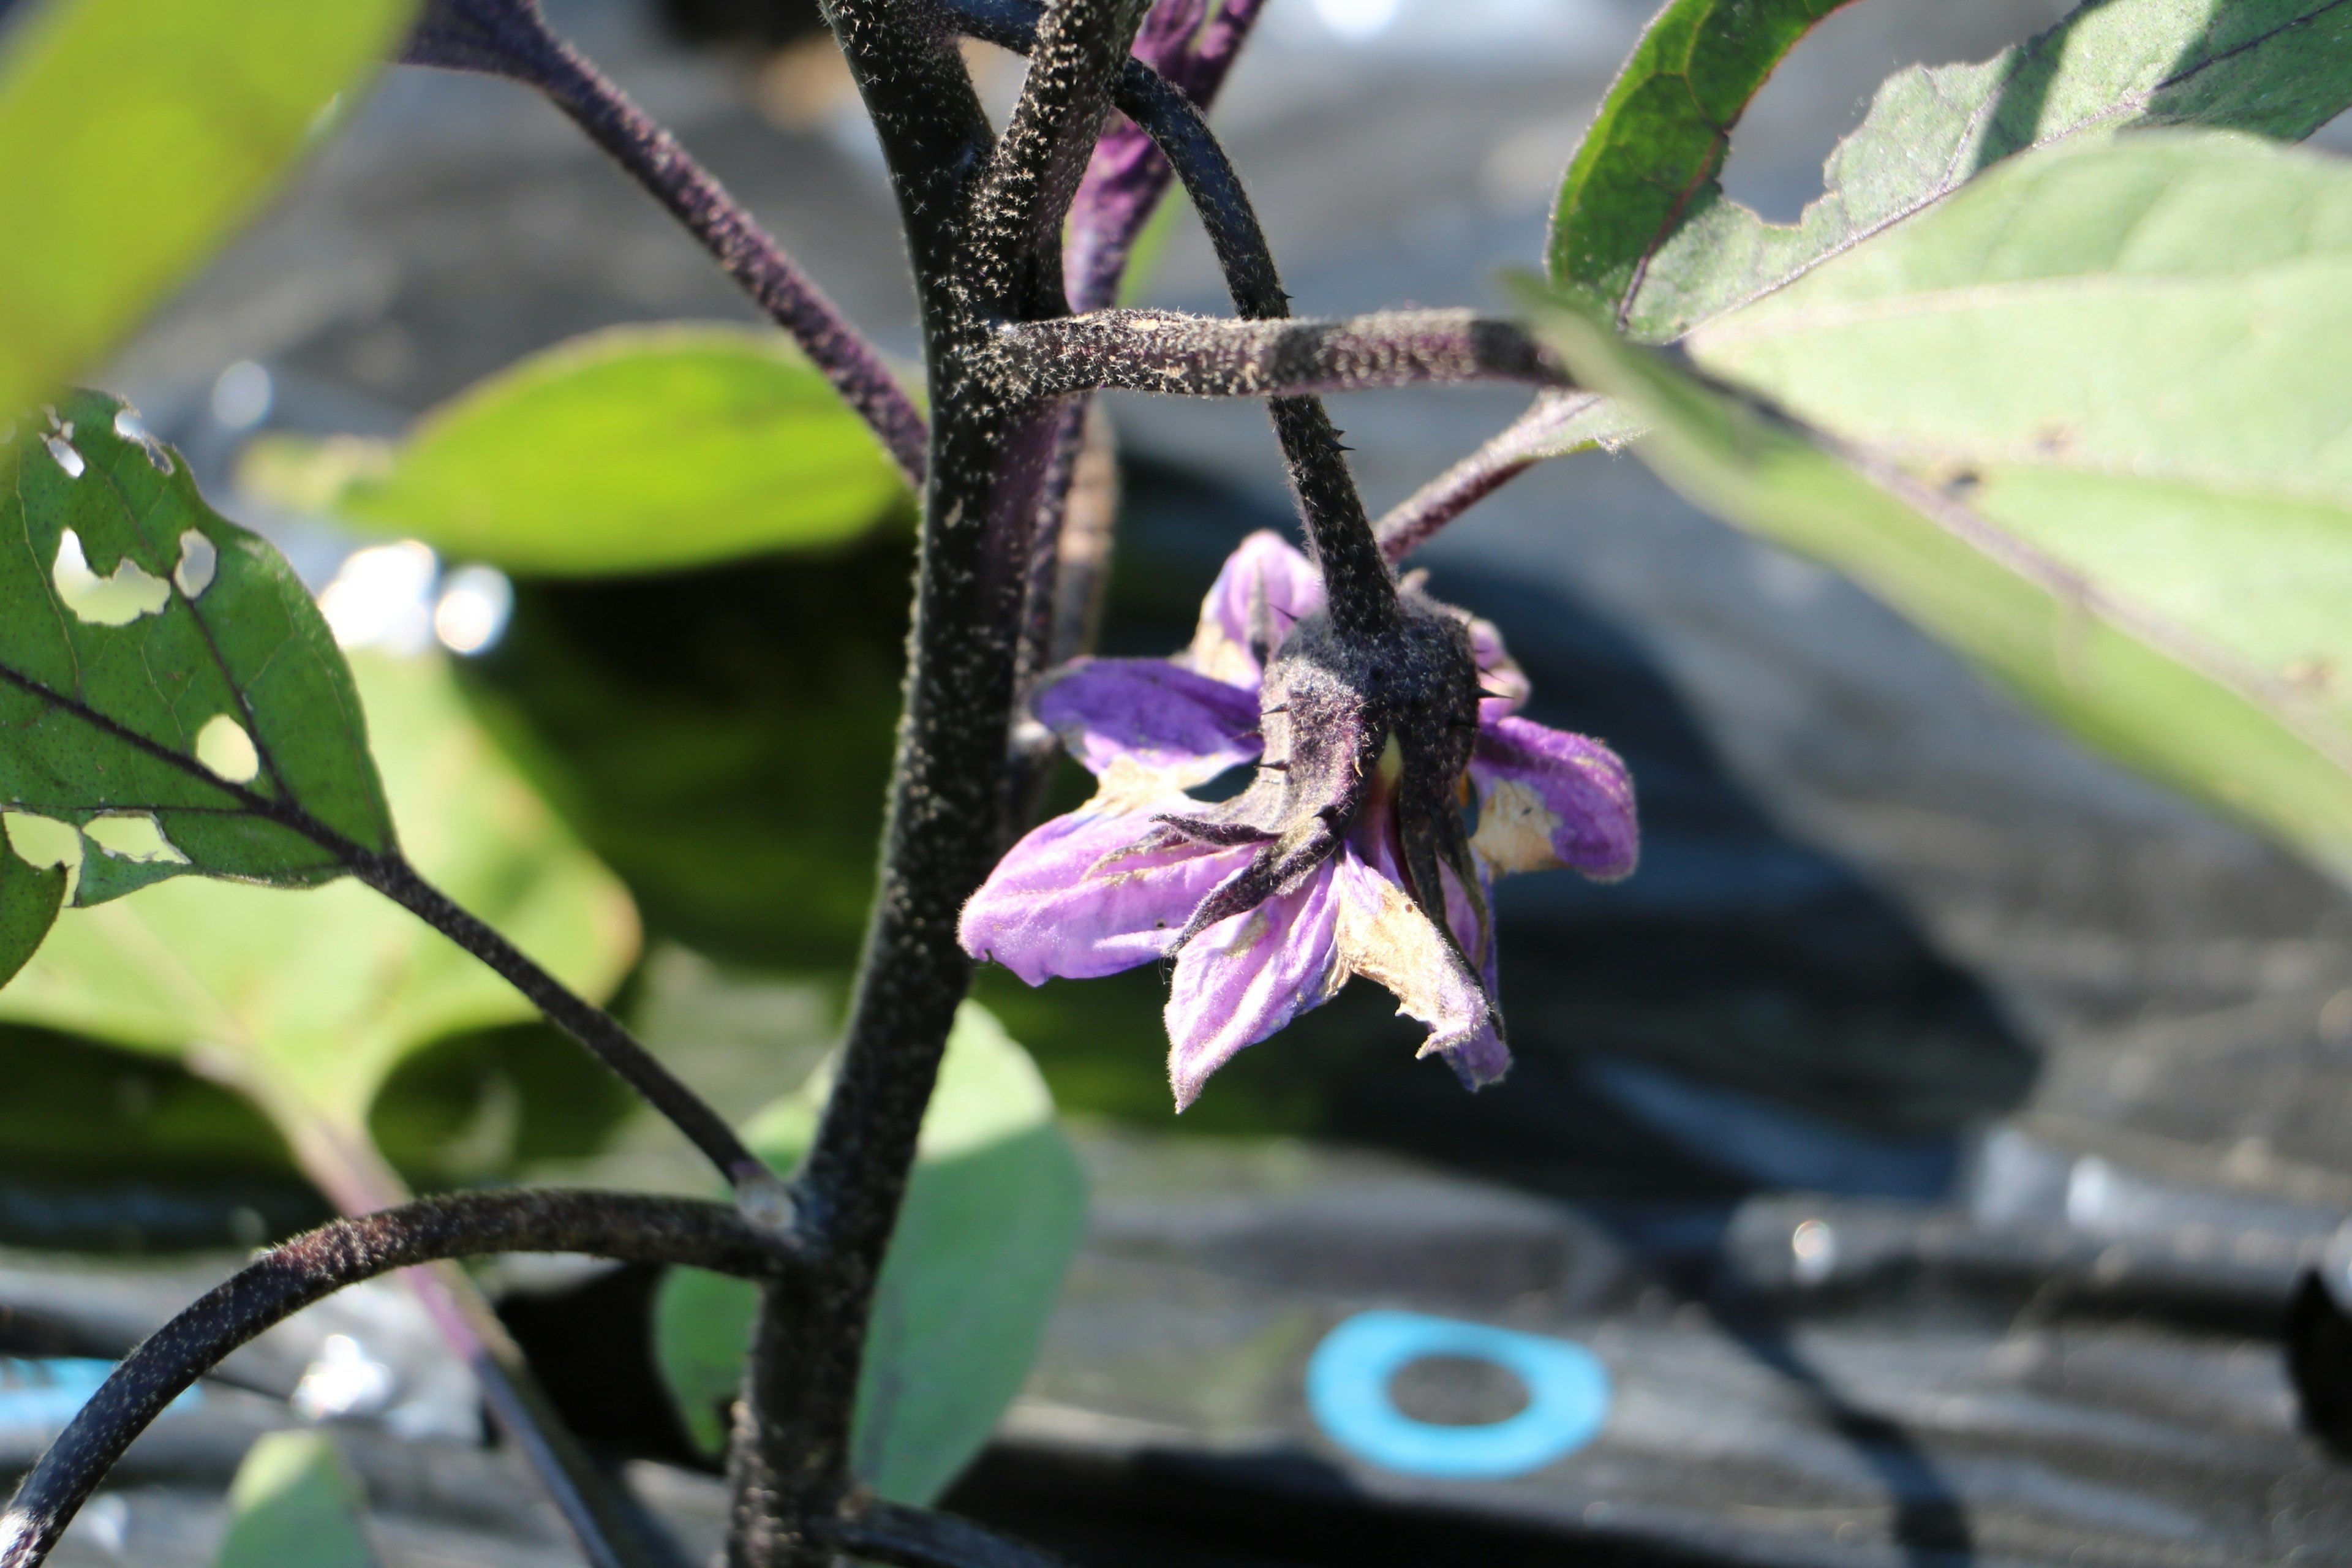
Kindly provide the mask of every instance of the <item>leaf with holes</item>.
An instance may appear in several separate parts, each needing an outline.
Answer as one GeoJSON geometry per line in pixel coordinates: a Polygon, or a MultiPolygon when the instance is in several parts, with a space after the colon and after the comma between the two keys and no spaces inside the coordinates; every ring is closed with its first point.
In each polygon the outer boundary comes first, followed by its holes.
{"type": "Polygon", "coordinates": [[[768,551],[835,545],[865,533],[904,500],[905,483],[863,422],[798,352],[774,331],[711,325],[614,329],[592,334],[520,362],[432,412],[397,446],[352,438],[265,437],[247,450],[239,483],[273,500],[381,531],[422,539],[452,557],[489,562],[519,573],[578,575],[671,569],[768,551]]]}
{"type": "MultiPolygon", "coordinates": [[[[449,1036],[533,1019],[531,1005],[485,965],[374,891],[350,879],[298,894],[187,877],[110,904],[64,913],[40,950],[0,996],[0,1016],[186,1060],[246,1092],[278,1121],[314,1173],[320,1130],[359,1148],[378,1089],[406,1060],[449,1036]]],[[[627,893],[562,826],[469,714],[443,660],[359,655],[353,661],[392,795],[408,824],[404,851],[419,870],[583,994],[607,996],[635,960],[638,931],[627,893]]]]}
{"type": "Polygon", "coordinates": [[[378,1560],[368,1541],[362,1521],[366,1504],[364,1489],[326,1433],[297,1430],[267,1433],[252,1443],[228,1490],[229,1525],[214,1562],[215,1568],[373,1568],[378,1560]]]}
{"type": "Polygon", "coordinates": [[[35,868],[4,840],[0,840],[0,985],[5,985],[37,951],[57,918],[66,891],[68,874],[62,868],[35,868]]]}
{"type": "Polygon", "coordinates": [[[1836,564],[2115,754],[2259,822],[2343,875],[2352,868],[2352,165],[2240,134],[2176,132],[2038,153],[2010,162],[1943,205],[1687,341],[1697,363],[1751,390],[1700,382],[1574,318],[1553,312],[1544,326],[1580,376],[1628,395],[1657,426],[1641,450],[1666,477],[1727,517],[1836,564]]]}
{"type": "MultiPolygon", "coordinates": [[[[934,1498],[974,1457],[1024,1381],[1066,1272],[1085,1231],[1084,1174],[1055,1121],[1051,1095],[1028,1056],[982,1007],[968,1002],[960,1013],[922,1129],[918,1162],[879,1282],[857,1405],[852,1458],[859,1477],[887,1499],[920,1503],[934,1498]]],[[[672,1272],[656,1303],[656,1355],[691,1432],[715,1453],[724,1435],[718,1413],[740,1388],[756,1297],[745,1282],[682,1268],[672,1272]]],[[[813,1137],[824,1087],[818,1084],[764,1110],[745,1130],[753,1148],[781,1171],[796,1165],[813,1137]]]]}
{"type": "Polygon", "coordinates": [[[2344,0],[2093,0],[2045,32],[1981,64],[1906,68],[1883,82],[1863,123],[1828,159],[1824,192],[1792,226],[1775,226],[1724,195],[1717,178],[1732,127],[1748,101],[1807,27],[1843,0],[1675,0],[1659,15],[1605,100],[1564,181],[1552,227],[1548,260],[1554,285],[1641,340],[1663,342],[1782,286],[1873,235],[1946,197],[1989,166],[2026,148],[2100,139],[2134,127],[2201,124],[2299,140],[2352,104],[2352,5],[2344,0]]]}
{"type": "Polygon", "coordinates": [[[157,302],[236,230],[397,44],[415,9],[408,0],[55,0],[26,11],[0,55],[0,213],[14,241],[0,247],[0,412],[35,401],[105,358],[157,302]]]}
{"type": "Polygon", "coordinates": [[[355,854],[390,851],[394,837],[348,668],[308,592],[272,546],[210,510],[177,454],[147,435],[126,403],[80,391],[18,422],[0,458],[0,808],[76,826],[83,841],[75,902],[89,905],[187,871],[299,888],[336,878],[355,854]]]}

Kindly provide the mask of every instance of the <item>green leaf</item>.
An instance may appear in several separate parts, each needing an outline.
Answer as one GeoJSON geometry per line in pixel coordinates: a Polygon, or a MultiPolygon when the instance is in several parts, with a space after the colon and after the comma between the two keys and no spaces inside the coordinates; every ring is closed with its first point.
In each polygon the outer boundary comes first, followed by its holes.
{"type": "Polygon", "coordinates": [[[1549,247],[1553,281],[1591,310],[1619,310],[1640,285],[1642,265],[1685,216],[1706,199],[1727,153],[1731,128],[1778,63],[1817,21],[1850,0],[1669,0],[1649,26],[1603,100],[1564,177],[1549,247]]]}
{"type": "Polygon", "coordinates": [[[273,499],[372,529],[421,539],[453,557],[486,561],[517,572],[578,576],[675,568],[767,551],[833,545],[869,530],[906,495],[902,479],[863,422],[790,342],[770,330],[700,325],[617,328],[588,335],[525,360],[427,414],[401,444],[274,437],[253,444],[239,481],[273,499]]]}
{"type": "MultiPolygon", "coordinates": [[[[968,1002],[959,1016],[927,1117],[907,1203],[880,1279],[858,1403],[852,1454],[858,1475],[885,1497],[918,1504],[936,1497],[977,1452],[1024,1381],[1066,1268],[1085,1232],[1084,1176],[1055,1119],[1051,1096],[1026,1054],[982,1008],[968,1002]]],[[[718,1413],[740,1388],[755,1296],[744,1282],[679,1269],[666,1281],[656,1306],[656,1356],[690,1430],[715,1452],[723,1436],[718,1413]]],[[[817,1084],[763,1110],[745,1130],[755,1150],[782,1171],[798,1163],[812,1137],[824,1085],[817,1084]]]]}
{"type": "Polygon", "coordinates": [[[2202,124],[2299,140],[2352,103],[2352,9],[2335,0],[2093,0],[2047,31],[1981,64],[1906,68],[1883,82],[1863,123],[1830,157],[1824,192],[1792,226],[1773,226],[1724,195],[1716,178],[1738,111],[1810,23],[1838,0],[1675,0],[1661,13],[1608,96],[1565,178],[1548,254],[1554,285],[1640,339],[1662,342],[1774,289],[1950,194],[1987,167],[2025,148],[2105,138],[2131,127],[2202,124]]]}
{"type": "Polygon", "coordinates": [[[215,1561],[215,1568],[373,1568],[377,1561],[362,1523],[367,1503],[363,1486],[326,1434],[313,1429],[265,1433],[249,1448],[228,1490],[230,1524],[215,1561]]]}
{"type": "Polygon", "coordinates": [[[401,38],[415,7],[407,0],[48,0],[12,29],[0,61],[0,210],[13,242],[0,247],[0,418],[102,361],[171,288],[188,275],[247,218],[401,38]]]}
{"type": "Polygon", "coordinates": [[[2352,483],[2345,410],[2352,405],[2352,165],[2230,133],[2176,132],[2036,153],[2007,164],[1940,207],[1690,341],[1696,360],[1790,405],[1696,379],[1556,310],[1544,325],[1579,375],[1629,397],[1658,427],[1640,450],[1669,479],[1725,516],[1840,567],[2116,755],[2254,819],[2340,873],[2352,874],[2352,483]]]}
{"type": "Polygon", "coordinates": [[[76,903],[88,906],[184,871],[303,888],[340,876],[352,849],[388,850],[394,835],[348,669],[310,596],[276,550],[207,508],[179,456],[147,435],[129,405],[100,393],[76,392],[15,426],[0,458],[0,809],[48,819],[82,829],[76,903]]]}
{"type": "Polygon", "coordinates": [[[4,839],[0,839],[0,986],[4,986],[33,955],[54,923],[64,899],[68,874],[61,868],[37,868],[24,859],[4,839]]]}
{"type": "MultiPolygon", "coordinates": [[[[452,1035],[532,1019],[531,1006],[493,973],[402,909],[352,880],[291,893],[188,878],[148,889],[125,900],[62,915],[45,946],[0,995],[0,1016],[184,1059],[236,1085],[274,1117],[299,1152],[321,1128],[348,1140],[364,1134],[371,1100],[388,1074],[422,1047],[452,1035]]],[[[420,871],[583,994],[607,995],[629,967],[637,946],[635,914],[620,885],[570,837],[471,718],[439,658],[353,660],[391,794],[407,824],[406,853],[420,871]]]]}

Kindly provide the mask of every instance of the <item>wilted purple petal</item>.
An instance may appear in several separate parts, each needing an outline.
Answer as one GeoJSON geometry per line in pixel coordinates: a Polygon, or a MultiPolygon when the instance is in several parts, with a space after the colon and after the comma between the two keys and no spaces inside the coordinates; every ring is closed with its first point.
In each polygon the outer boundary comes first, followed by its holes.
{"type": "Polygon", "coordinates": [[[1398,999],[1399,1011],[1424,1024],[1431,1031],[1419,1054],[1444,1054],[1469,1082],[1463,1062],[1465,1052],[1485,1083],[1499,1077],[1509,1060],[1498,1039],[1485,1039],[1495,1033],[1491,1010],[1442,935],[1395,881],[1367,865],[1350,847],[1337,858],[1331,873],[1339,901],[1337,937],[1339,967],[1345,974],[1360,974],[1381,984],[1398,999]]]}
{"type": "Polygon", "coordinates": [[[1305,555],[1270,531],[1260,530],[1245,538],[1225,563],[1203,601],[1194,640],[1182,659],[1189,668],[1216,679],[1255,689],[1264,672],[1258,647],[1281,641],[1297,621],[1323,608],[1325,598],[1320,577],[1305,555]]]}
{"type": "Polygon", "coordinates": [[[1081,662],[1054,679],[1034,700],[1034,712],[1083,765],[1100,776],[1122,760],[1166,775],[1172,789],[1205,783],[1233,765],[1256,757],[1262,750],[1255,690],[1222,682],[1160,659],[1097,658],[1081,662]]]}
{"type": "Polygon", "coordinates": [[[1479,672],[1481,693],[1479,714],[1483,723],[1515,714],[1526,703],[1532,690],[1528,678],[1507,652],[1498,629],[1489,620],[1473,617],[1468,624],[1474,657],[1479,672]]]}
{"type": "Polygon", "coordinates": [[[1569,866],[1598,879],[1616,879],[1632,872],[1638,859],[1639,837],[1631,775],[1616,754],[1598,741],[1507,716],[1481,725],[1469,771],[1479,797],[1479,822],[1472,848],[1493,868],[1506,873],[1569,866]]]}
{"type": "Polygon", "coordinates": [[[1334,862],[1325,862],[1296,890],[1271,898],[1255,909],[1205,928],[1177,958],[1164,1020],[1171,1038],[1170,1076],[1179,1112],[1193,1102],[1210,1076],[1242,1049],[1263,1039],[1329,997],[1347,976],[1334,961],[1338,900],[1333,885],[1334,862]]]}
{"type": "Polygon", "coordinates": [[[1013,847],[964,908],[959,925],[959,942],[972,957],[998,962],[1034,986],[1051,977],[1093,979],[1160,957],[1205,895],[1249,859],[1250,848],[1216,849],[1182,842],[1138,852],[1134,847],[1155,832],[1150,816],[1132,810],[1082,810],[1042,824],[1013,847]]]}

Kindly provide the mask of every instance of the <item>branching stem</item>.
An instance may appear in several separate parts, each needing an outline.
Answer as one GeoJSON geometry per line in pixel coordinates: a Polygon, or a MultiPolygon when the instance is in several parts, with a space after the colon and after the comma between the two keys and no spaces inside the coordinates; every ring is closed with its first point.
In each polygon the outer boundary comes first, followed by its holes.
{"type": "Polygon", "coordinates": [[[794,1268],[795,1254],[772,1233],[718,1205],[619,1193],[526,1191],[469,1194],[427,1200],[367,1216],[333,1222],[277,1247],[188,1307],[126,1357],[55,1441],[0,1515],[0,1568],[35,1568],[46,1556],[79,1507],[130,1444],[171,1402],[226,1356],[272,1326],[339,1289],[397,1269],[448,1258],[510,1252],[573,1252],[648,1264],[684,1264],[745,1278],[772,1279],[794,1268]]]}

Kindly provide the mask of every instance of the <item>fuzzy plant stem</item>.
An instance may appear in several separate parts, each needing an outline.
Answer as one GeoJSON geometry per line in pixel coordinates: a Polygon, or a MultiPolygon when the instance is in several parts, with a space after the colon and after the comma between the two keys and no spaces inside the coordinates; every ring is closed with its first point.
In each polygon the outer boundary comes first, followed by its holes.
{"type": "Polygon", "coordinates": [[[1554,355],[1514,322],[1480,318],[1467,310],[1395,310],[1341,320],[1231,321],[1169,311],[1126,309],[1007,326],[999,336],[1009,375],[1022,376],[1040,396],[1109,388],[1186,396],[1266,396],[1444,383],[1507,380],[1557,385],[1568,380],[1554,355]]]}
{"type": "Polygon", "coordinates": [[[534,0],[431,0],[403,57],[404,62],[501,76],[537,89],[574,121],[692,234],[766,313],[794,339],[850,405],[863,416],[912,485],[923,483],[928,436],[925,418],[876,351],[811,279],[670,133],[647,116],[588,59],[548,28],[534,0]]]}
{"type": "Polygon", "coordinates": [[[1001,142],[993,141],[955,47],[912,0],[832,0],[827,13],[874,120],[899,201],[923,311],[927,363],[937,398],[909,671],[878,891],[838,1072],[806,1164],[794,1184],[796,1218],[816,1264],[764,1292],[730,1464],[736,1500],[730,1561],[739,1568],[823,1568],[835,1551],[826,1534],[849,1492],[848,1438],[874,1285],[900,1204],[946,1036],[970,981],[971,963],[955,938],[958,913],[990,869],[1003,776],[1027,548],[1057,410],[1008,395],[992,376],[991,342],[1001,322],[1060,313],[1059,231],[1138,17],[1132,0],[1071,0],[1045,13],[1025,83],[1001,142]]]}
{"type": "Polygon", "coordinates": [[[1545,393],[1519,418],[1383,516],[1374,529],[1384,555],[1393,563],[1422,545],[1472,506],[1539,462],[1563,454],[1559,433],[1603,400],[1599,393],[1577,391],[1545,393]]]}
{"type": "Polygon", "coordinates": [[[348,1285],[405,1268],[452,1258],[509,1252],[572,1252],[646,1264],[682,1264],[754,1279],[772,1279],[793,1268],[793,1253],[772,1233],[719,1205],[620,1193],[531,1191],[471,1194],[432,1199],[359,1218],[336,1221],[275,1248],[185,1309],[125,1358],[53,1443],[0,1515],[0,1568],[37,1568],[77,1511],[132,1440],[182,1393],[233,1351],[303,1308],[348,1285]]]}

